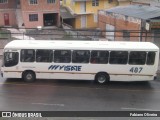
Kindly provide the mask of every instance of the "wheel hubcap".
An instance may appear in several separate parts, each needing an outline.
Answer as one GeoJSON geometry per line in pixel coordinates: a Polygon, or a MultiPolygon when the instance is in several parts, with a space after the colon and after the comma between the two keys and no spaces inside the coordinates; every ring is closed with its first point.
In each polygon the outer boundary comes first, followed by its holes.
{"type": "Polygon", "coordinates": [[[104,83],[106,81],[106,77],[104,75],[100,75],[102,76],[99,76],[98,81],[100,83],[104,83]]]}
{"type": "Polygon", "coordinates": [[[27,77],[26,75],[27,80],[31,80],[32,79],[32,75],[31,74],[27,74],[27,77]]]}

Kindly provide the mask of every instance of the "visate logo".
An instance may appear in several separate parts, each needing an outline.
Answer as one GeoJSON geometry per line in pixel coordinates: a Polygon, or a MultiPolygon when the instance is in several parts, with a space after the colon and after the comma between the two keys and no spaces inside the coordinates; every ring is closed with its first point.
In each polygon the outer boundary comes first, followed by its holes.
{"type": "Polygon", "coordinates": [[[64,65],[52,65],[48,67],[48,70],[57,70],[70,71],[81,71],[82,66],[78,66],[64,65]]]}

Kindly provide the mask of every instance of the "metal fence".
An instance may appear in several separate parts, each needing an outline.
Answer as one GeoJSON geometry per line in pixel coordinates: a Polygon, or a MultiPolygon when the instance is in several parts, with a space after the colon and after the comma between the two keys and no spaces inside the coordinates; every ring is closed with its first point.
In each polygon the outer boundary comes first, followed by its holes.
{"type": "Polygon", "coordinates": [[[27,39],[44,40],[80,40],[98,40],[117,41],[148,41],[153,42],[157,44],[160,44],[159,42],[160,36],[160,31],[155,30],[153,31],[147,31],[129,30],[123,30],[109,31],[97,29],[69,29],[55,28],[47,29],[49,28],[35,29],[15,29],[9,28],[9,31],[8,28],[0,28],[0,41],[1,39],[10,40],[18,39],[23,40],[27,39]]]}
{"type": "MultiPolygon", "coordinates": [[[[2,48],[0,48],[0,68],[2,63],[3,56],[2,55],[3,55],[3,49],[2,48]]],[[[1,69],[1,68],[0,69],[1,69]]]]}

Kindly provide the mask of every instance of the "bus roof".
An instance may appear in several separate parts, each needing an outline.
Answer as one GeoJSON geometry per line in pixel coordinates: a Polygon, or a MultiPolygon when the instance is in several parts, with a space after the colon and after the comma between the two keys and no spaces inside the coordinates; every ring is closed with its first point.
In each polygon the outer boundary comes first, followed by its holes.
{"type": "Polygon", "coordinates": [[[159,49],[156,45],[150,42],[125,42],[119,41],[121,42],[113,41],[79,41],[59,40],[39,40],[14,40],[7,44],[4,49],[66,49],[73,50],[71,49],[80,50],[137,50],[135,51],[140,50],[140,51],[145,50],[145,51],[150,50],[158,51],[159,49]]]}

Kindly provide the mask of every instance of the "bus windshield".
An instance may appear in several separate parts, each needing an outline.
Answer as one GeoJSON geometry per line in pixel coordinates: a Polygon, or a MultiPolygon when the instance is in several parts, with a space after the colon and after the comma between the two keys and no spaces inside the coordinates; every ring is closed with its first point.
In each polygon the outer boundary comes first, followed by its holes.
{"type": "Polygon", "coordinates": [[[18,52],[5,52],[4,55],[4,63],[5,67],[9,67],[14,66],[18,64],[18,60],[19,56],[18,52]]]}

